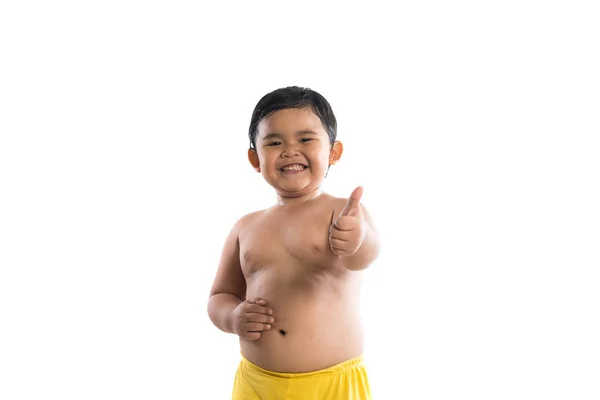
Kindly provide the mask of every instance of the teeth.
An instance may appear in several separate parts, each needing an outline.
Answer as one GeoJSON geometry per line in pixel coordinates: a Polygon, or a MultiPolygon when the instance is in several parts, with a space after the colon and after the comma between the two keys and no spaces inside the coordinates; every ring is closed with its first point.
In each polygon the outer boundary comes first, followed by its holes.
{"type": "Polygon", "coordinates": [[[295,170],[299,171],[304,169],[304,167],[300,165],[291,165],[282,168],[283,171],[295,170]]]}

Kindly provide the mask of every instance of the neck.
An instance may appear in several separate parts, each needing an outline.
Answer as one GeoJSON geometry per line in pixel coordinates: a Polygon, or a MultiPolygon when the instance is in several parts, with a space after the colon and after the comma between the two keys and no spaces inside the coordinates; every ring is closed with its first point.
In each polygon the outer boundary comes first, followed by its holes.
{"type": "Polygon", "coordinates": [[[317,198],[322,195],[322,191],[319,186],[317,188],[305,194],[297,196],[287,196],[280,194],[282,193],[277,193],[277,205],[281,206],[285,205],[289,205],[298,204],[306,201],[313,200],[317,198]]]}

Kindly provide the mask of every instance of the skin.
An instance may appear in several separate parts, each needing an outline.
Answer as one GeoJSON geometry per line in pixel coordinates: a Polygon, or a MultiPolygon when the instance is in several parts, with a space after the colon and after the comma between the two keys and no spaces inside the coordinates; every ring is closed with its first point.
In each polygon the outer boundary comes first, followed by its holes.
{"type": "Polygon", "coordinates": [[[249,149],[248,158],[253,167],[277,193],[277,204],[270,208],[246,215],[235,224],[227,238],[209,300],[209,316],[220,329],[239,335],[241,350],[245,357],[262,368],[279,372],[307,372],[326,368],[363,354],[363,330],[359,307],[362,271],[370,265],[379,252],[379,243],[373,221],[360,201],[363,190],[360,186],[347,198],[338,198],[323,192],[321,188],[328,167],[338,162],[344,149],[340,142],[331,143],[319,118],[309,109],[283,109],[260,121],[255,149],[249,149]],[[291,163],[299,163],[307,167],[298,173],[283,172],[280,168],[291,163]]]}

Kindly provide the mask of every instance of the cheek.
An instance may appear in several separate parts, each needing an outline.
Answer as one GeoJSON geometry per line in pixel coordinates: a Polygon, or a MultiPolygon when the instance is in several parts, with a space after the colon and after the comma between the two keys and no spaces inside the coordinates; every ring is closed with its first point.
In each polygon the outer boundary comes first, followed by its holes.
{"type": "Polygon", "coordinates": [[[268,165],[273,163],[273,159],[274,159],[273,155],[269,152],[267,151],[268,152],[263,152],[259,153],[259,158],[261,165],[268,165]]]}
{"type": "Polygon", "coordinates": [[[275,167],[277,163],[277,157],[272,155],[265,155],[261,161],[261,165],[265,170],[269,170],[275,169],[275,167]]]}
{"type": "Polygon", "coordinates": [[[312,165],[312,169],[315,171],[319,171],[323,174],[327,169],[329,165],[329,161],[327,156],[323,157],[324,156],[319,156],[318,159],[313,160],[312,165]]]}

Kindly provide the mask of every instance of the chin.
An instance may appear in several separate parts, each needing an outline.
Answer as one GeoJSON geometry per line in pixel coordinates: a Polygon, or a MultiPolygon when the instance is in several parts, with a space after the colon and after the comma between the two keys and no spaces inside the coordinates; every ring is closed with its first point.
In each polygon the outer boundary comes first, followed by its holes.
{"type": "Polygon", "coordinates": [[[298,197],[302,196],[308,192],[308,191],[303,189],[295,190],[284,190],[280,189],[279,188],[278,193],[286,197],[298,197]]]}
{"type": "Polygon", "coordinates": [[[306,192],[310,191],[309,186],[310,185],[306,185],[301,184],[297,185],[271,185],[279,192],[294,194],[298,193],[299,192],[306,192]]]}

